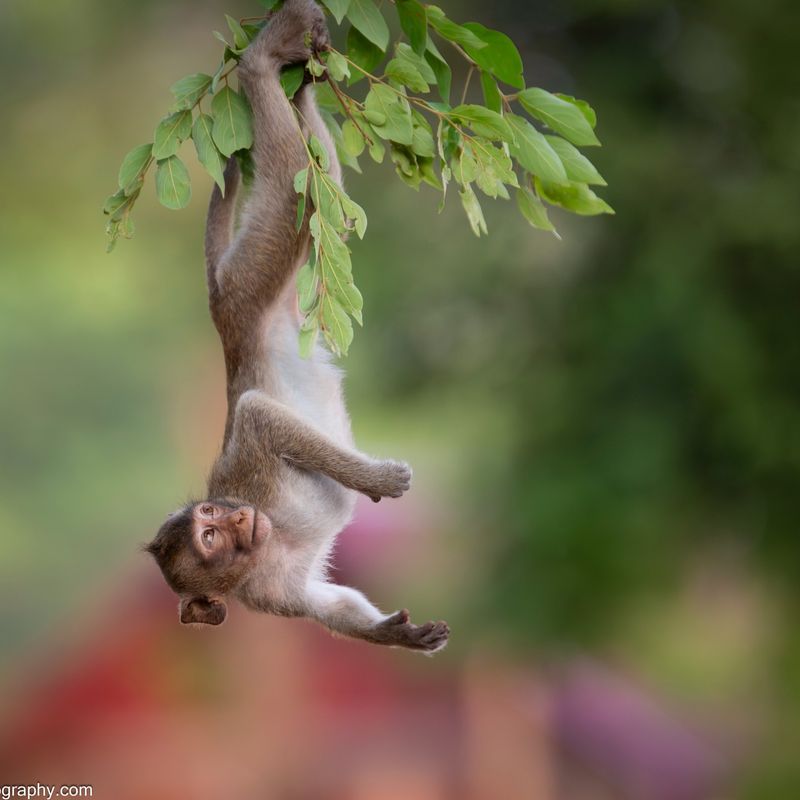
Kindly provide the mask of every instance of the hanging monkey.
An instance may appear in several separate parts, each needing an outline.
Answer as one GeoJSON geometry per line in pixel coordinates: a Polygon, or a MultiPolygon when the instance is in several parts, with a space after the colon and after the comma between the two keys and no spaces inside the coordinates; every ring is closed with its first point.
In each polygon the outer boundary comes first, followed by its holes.
{"type": "Polygon", "coordinates": [[[334,539],[352,517],[357,491],[375,500],[400,497],[410,487],[411,469],[403,462],[373,459],[355,449],[341,388],[341,373],[320,344],[308,360],[299,356],[298,333],[302,320],[297,305],[295,274],[308,257],[311,242],[307,219],[297,232],[294,175],[308,164],[302,136],[316,135],[329,152],[331,178],[340,183],[341,171],[332,139],[317,110],[312,89],[305,85],[289,102],[280,84],[280,71],[288,65],[303,64],[330,44],[324,15],[313,0],[287,0],[242,56],[237,73],[254,112],[254,181],[234,232],[240,173],[233,157],[225,169],[225,194],[214,186],[208,213],[205,244],[210,311],[222,343],[226,368],[228,409],[222,451],[211,471],[205,500],[193,502],[169,516],[147,548],[157,562],[169,586],[180,596],[180,622],[219,625],[226,617],[226,598],[235,597],[249,609],[283,616],[312,618],[337,634],[376,643],[433,653],[445,647],[450,631],[445,621],[413,625],[406,610],[384,615],[359,591],[329,582],[326,572],[334,539]]]}

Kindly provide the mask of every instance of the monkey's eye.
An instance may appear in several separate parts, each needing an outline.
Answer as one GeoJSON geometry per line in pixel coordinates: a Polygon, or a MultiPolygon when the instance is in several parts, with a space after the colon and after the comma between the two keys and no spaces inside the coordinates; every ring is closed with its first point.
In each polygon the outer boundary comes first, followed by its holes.
{"type": "Polygon", "coordinates": [[[206,515],[212,515],[214,510],[212,505],[204,505],[201,509],[202,513],[206,515]]]}
{"type": "Polygon", "coordinates": [[[203,531],[201,536],[203,543],[206,547],[212,547],[214,540],[216,532],[213,528],[208,528],[203,531]]]}

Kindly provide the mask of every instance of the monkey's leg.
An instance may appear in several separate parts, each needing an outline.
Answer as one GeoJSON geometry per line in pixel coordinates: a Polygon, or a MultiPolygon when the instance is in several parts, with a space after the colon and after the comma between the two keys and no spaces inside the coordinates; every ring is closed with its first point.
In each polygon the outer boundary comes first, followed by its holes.
{"type": "Polygon", "coordinates": [[[219,258],[216,271],[224,304],[239,331],[252,330],[242,316],[256,316],[280,294],[308,242],[307,228],[298,233],[295,222],[298,198],[293,187],[293,176],[307,164],[308,157],[299,124],[280,83],[280,69],[287,64],[307,61],[312,51],[325,47],[329,39],[323,13],[312,0],[288,0],[244,53],[238,68],[239,78],[253,111],[254,137],[252,152],[254,167],[254,180],[250,196],[242,212],[241,224],[233,243],[219,258]]]}
{"type": "Polygon", "coordinates": [[[341,185],[342,179],[342,171],[338,158],[335,144],[328,128],[321,116],[316,104],[313,88],[310,84],[300,89],[295,97],[294,102],[300,113],[302,120],[307,127],[321,142],[329,154],[330,162],[329,174],[336,183],[341,185]]]}
{"type": "Polygon", "coordinates": [[[335,633],[353,638],[362,639],[371,643],[417,650],[431,654],[446,646],[450,630],[446,622],[429,622],[419,626],[410,623],[408,611],[404,610],[391,615],[384,615],[361,593],[349,587],[314,581],[307,588],[307,615],[316,620],[335,633]]]}
{"type": "Polygon", "coordinates": [[[237,403],[233,429],[232,452],[240,453],[240,458],[257,460],[268,447],[271,454],[281,457],[301,468],[323,473],[346,487],[367,495],[376,501],[383,497],[399,497],[410,487],[411,471],[407,464],[389,460],[376,460],[358,452],[342,447],[308,424],[284,405],[273,400],[259,390],[250,390],[242,395],[237,403]],[[260,448],[261,454],[253,451],[260,448]]]}
{"type": "Polygon", "coordinates": [[[228,160],[224,173],[225,190],[224,197],[216,183],[213,188],[209,204],[205,238],[205,249],[207,268],[207,278],[209,293],[213,309],[219,290],[216,273],[217,265],[229,248],[233,235],[236,201],[240,180],[238,164],[234,156],[228,160]]]}

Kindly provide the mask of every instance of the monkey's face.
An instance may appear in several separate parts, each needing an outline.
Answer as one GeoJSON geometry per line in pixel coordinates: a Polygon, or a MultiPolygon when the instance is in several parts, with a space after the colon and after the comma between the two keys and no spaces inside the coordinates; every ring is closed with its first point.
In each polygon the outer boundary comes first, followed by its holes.
{"type": "Polygon", "coordinates": [[[215,499],[192,504],[170,516],[147,549],[156,559],[168,583],[181,597],[181,622],[188,623],[220,624],[224,619],[227,612],[222,598],[240,583],[256,560],[272,529],[268,517],[250,505],[236,505],[215,499]]]}
{"type": "Polygon", "coordinates": [[[240,506],[236,507],[212,501],[195,504],[193,512],[192,539],[191,544],[202,563],[210,566],[221,563],[234,562],[248,556],[265,541],[271,529],[270,523],[267,517],[252,506],[240,506]]]}

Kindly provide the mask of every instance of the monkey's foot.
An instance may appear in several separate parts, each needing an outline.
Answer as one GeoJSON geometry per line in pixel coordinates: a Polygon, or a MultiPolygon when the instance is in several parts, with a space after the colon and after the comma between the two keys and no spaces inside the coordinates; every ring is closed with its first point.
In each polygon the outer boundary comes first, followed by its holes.
{"type": "Polygon", "coordinates": [[[271,16],[267,25],[247,49],[242,59],[242,64],[247,68],[253,70],[268,59],[276,61],[282,65],[305,63],[311,56],[327,49],[331,43],[324,13],[314,0],[286,0],[283,6],[271,16]]]}
{"type": "Polygon", "coordinates": [[[415,650],[430,654],[437,652],[446,646],[450,632],[449,625],[445,621],[429,622],[419,626],[409,622],[409,611],[404,609],[392,615],[377,626],[375,641],[382,644],[415,650]]]}
{"type": "Polygon", "coordinates": [[[387,460],[378,463],[373,472],[371,483],[364,491],[374,502],[379,502],[382,497],[400,498],[410,487],[412,471],[407,463],[387,460]]]}

